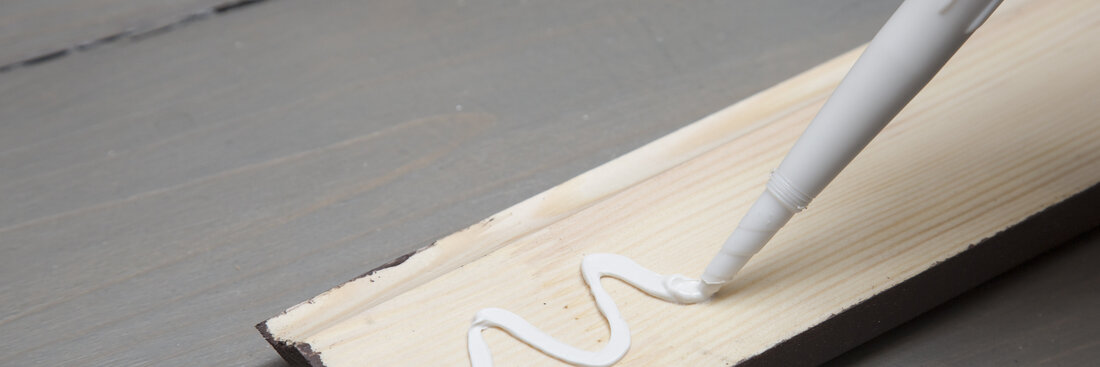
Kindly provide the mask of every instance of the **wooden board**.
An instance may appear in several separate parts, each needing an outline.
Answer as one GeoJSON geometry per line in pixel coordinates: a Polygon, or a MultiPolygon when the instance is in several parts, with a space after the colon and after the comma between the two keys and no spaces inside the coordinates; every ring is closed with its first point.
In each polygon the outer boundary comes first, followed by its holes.
{"type": "Polygon", "coordinates": [[[1091,297],[1100,293],[1100,228],[1094,228],[1091,232],[1078,237],[959,296],[829,361],[824,367],[854,367],[951,365],[961,366],[998,365],[1007,360],[1022,366],[1048,365],[1087,366],[1100,359],[1100,334],[1096,331],[1100,322],[1100,297],[1091,297]]]}
{"type": "MultiPolygon", "coordinates": [[[[882,323],[895,324],[1020,260],[1095,224],[1086,214],[1097,201],[1095,192],[1085,190],[1100,180],[1100,162],[1095,125],[1098,74],[1089,66],[1099,48],[1100,30],[1093,21],[1099,9],[1088,1],[1007,3],[929,86],[804,215],[797,217],[745,270],[736,282],[708,304],[686,307],[663,304],[617,283],[608,287],[634,329],[635,345],[622,364],[728,364],[763,357],[810,334],[816,343],[840,332],[827,327],[838,322],[849,332],[833,348],[868,338],[882,329],[856,328],[869,310],[899,312],[882,323]],[[881,302],[897,292],[928,296],[903,307],[886,308],[881,302]],[[1003,250],[1008,252],[997,266],[970,267],[1003,250]],[[943,284],[951,275],[972,272],[956,284],[943,284]]],[[[852,52],[440,241],[400,265],[370,274],[312,299],[261,325],[287,356],[335,366],[357,364],[368,358],[381,365],[461,364],[465,358],[464,332],[472,312],[489,305],[516,311],[561,338],[592,350],[606,339],[606,330],[576,272],[581,255],[592,252],[615,252],[627,255],[660,272],[686,272],[701,268],[795,138],[858,53],[852,52]]],[[[501,364],[555,363],[496,331],[485,335],[501,364]]],[[[826,349],[784,357],[826,358],[840,351],[826,349]]]]}
{"type": "Polygon", "coordinates": [[[688,1],[671,8],[662,0],[552,2],[479,0],[425,4],[402,0],[270,1],[166,31],[137,42],[120,42],[0,74],[0,280],[0,365],[89,366],[284,365],[265,340],[256,336],[255,323],[375,267],[462,228],[860,44],[869,37],[901,0],[850,0],[808,4],[802,0],[688,1]]]}
{"type": "Polygon", "coordinates": [[[217,12],[219,7],[240,2],[239,0],[180,0],[158,1],[124,0],[69,0],[19,1],[0,1],[0,60],[0,71],[27,64],[37,63],[96,46],[100,43],[117,41],[187,22],[210,13],[217,12]]]}

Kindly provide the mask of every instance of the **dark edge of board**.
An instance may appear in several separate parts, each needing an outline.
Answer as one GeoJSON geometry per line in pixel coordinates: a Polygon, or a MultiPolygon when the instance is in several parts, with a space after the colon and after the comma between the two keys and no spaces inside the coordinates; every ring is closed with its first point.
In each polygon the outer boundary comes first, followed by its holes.
{"type": "Polygon", "coordinates": [[[314,352],[308,344],[302,343],[290,343],[274,338],[270,332],[266,324],[267,320],[254,326],[284,360],[291,366],[324,366],[318,354],[314,352]]]}
{"type": "MultiPolygon", "coordinates": [[[[255,327],[263,337],[290,366],[324,366],[320,358],[318,353],[314,352],[308,343],[298,343],[288,342],[277,338],[272,335],[267,325],[269,319],[255,325],[255,327]]],[[[409,253],[400,256],[390,261],[372,269],[334,288],[337,289],[349,283],[364,277],[370,276],[379,271],[400,265],[416,254],[435,245],[434,241],[432,244],[409,253]]],[[[288,311],[284,311],[281,315],[288,311]]]]}
{"type": "Polygon", "coordinates": [[[740,362],[737,366],[800,366],[821,364],[971,289],[1016,266],[1100,225],[1100,182],[994,235],[968,247],[965,251],[934,265],[929,269],[831,317],[823,322],[754,356],[740,362]]]}

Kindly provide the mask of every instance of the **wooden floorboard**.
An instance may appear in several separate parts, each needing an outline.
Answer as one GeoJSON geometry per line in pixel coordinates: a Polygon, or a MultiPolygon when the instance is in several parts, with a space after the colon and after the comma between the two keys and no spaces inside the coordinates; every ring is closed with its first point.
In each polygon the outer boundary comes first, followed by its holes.
{"type": "Polygon", "coordinates": [[[669,3],[629,1],[557,4],[472,1],[438,4],[344,1],[324,2],[272,1],[132,42],[116,42],[70,56],[0,74],[0,283],[0,365],[266,365],[278,360],[251,325],[287,307],[465,226],[864,42],[899,2],[850,1],[811,5],[801,2],[669,3]]]}
{"type": "Polygon", "coordinates": [[[8,70],[49,61],[107,43],[121,41],[155,32],[163,31],[165,27],[178,26],[218,11],[219,6],[224,7],[235,0],[179,0],[157,1],[125,0],[54,0],[36,1],[0,1],[0,60],[0,70],[8,70]]]}
{"type": "MultiPolygon", "coordinates": [[[[624,363],[821,362],[1024,260],[1096,225],[1097,190],[1085,190],[1100,180],[1092,135],[1095,74],[1086,66],[1098,38],[1096,26],[1086,19],[1098,9],[1084,1],[1059,3],[1025,2],[1002,8],[957,59],[884,133],[863,157],[870,162],[850,178],[830,207],[824,204],[776,241],[756,276],[743,276],[737,291],[706,306],[693,306],[694,313],[709,313],[727,333],[720,336],[696,315],[654,304],[626,313],[647,322],[643,329],[679,329],[665,339],[648,337],[653,349],[629,355],[624,363]],[[804,336],[817,335],[810,343],[832,345],[808,354],[804,336]],[[853,268],[851,257],[872,261],[866,268],[853,268]],[[807,237],[816,247],[800,250],[807,237]],[[883,249],[886,239],[901,242],[883,249]]],[[[455,363],[464,358],[462,324],[479,307],[496,306],[528,311],[536,324],[549,324],[589,348],[597,348],[605,332],[576,277],[575,264],[583,253],[631,251],[659,269],[710,254],[689,244],[720,239],[729,229],[712,223],[744,208],[718,210],[714,199],[746,206],[754,194],[743,190],[762,183],[762,166],[773,167],[781,152],[827,94],[813,92],[822,85],[835,84],[854,57],[846,55],[699,123],[535,197],[441,241],[396,266],[353,281],[289,310],[260,327],[281,343],[292,343],[310,362],[334,366],[355,364],[366,358],[377,363],[455,363]],[[623,169],[622,163],[654,152],[686,157],[682,165],[626,185],[595,179],[623,169]],[[577,317],[573,328],[563,326],[545,305],[564,302],[577,317]],[[704,146],[716,141],[722,143],[697,157],[667,147],[704,146]],[[757,124],[741,125],[732,110],[759,112],[757,124]],[[728,127],[722,135],[698,138],[715,124],[728,127]],[[471,252],[482,253],[465,263],[451,259],[471,252]],[[808,95],[783,100],[777,90],[808,95]],[[747,161],[733,163],[720,159],[737,153],[747,161]],[[589,201],[592,192],[607,195],[589,201]],[[626,188],[621,193],[604,186],[626,188]]],[[[539,361],[527,348],[496,333],[489,339],[511,363],[539,361]]],[[[623,290],[627,303],[645,303],[643,296],[623,290]]]]}

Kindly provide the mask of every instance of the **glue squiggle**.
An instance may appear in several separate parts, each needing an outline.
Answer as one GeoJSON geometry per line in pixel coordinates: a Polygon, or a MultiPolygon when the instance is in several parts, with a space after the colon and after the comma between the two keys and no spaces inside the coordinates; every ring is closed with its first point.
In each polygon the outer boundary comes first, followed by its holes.
{"type": "Polygon", "coordinates": [[[583,259],[581,267],[582,277],[590,289],[599,310],[607,320],[610,328],[610,336],[608,344],[596,352],[576,348],[561,342],[537,328],[514,313],[498,308],[485,308],[477,313],[468,332],[468,349],[471,362],[474,367],[492,367],[491,353],[481,334],[484,329],[495,327],[503,330],[517,339],[550,356],[574,365],[594,367],[610,366],[624,357],[630,346],[630,331],[616,306],[600,282],[600,278],[607,276],[619,279],[652,296],[670,302],[681,304],[690,304],[705,301],[722,285],[706,283],[679,275],[665,276],[646,269],[630,259],[620,255],[610,254],[590,254],[583,259]]]}

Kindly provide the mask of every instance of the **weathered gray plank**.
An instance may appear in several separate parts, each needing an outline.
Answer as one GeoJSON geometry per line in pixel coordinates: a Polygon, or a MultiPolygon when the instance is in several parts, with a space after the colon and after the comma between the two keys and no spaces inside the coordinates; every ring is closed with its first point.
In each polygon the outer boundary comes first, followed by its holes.
{"type": "Polygon", "coordinates": [[[139,33],[182,21],[191,16],[212,11],[215,6],[230,2],[226,0],[177,0],[155,1],[127,0],[15,0],[0,2],[0,67],[40,57],[47,57],[56,52],[135,33],[139,33]]]}
{"type": "Polygon", "coordinates": [[[0,74],[0,251],[0,362],[24,364],[65,365],[120,365],[263,364],[277,359],[250,325],[368,269],[438,238],[865,41],[898,2],[852,1],[815,4],[769,1],[669,4],[664,2],[534,3],[475,1],[444,4],[409,2],[271,2],[137,42],[104,46],[72,57],[0,74]]]}

